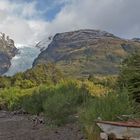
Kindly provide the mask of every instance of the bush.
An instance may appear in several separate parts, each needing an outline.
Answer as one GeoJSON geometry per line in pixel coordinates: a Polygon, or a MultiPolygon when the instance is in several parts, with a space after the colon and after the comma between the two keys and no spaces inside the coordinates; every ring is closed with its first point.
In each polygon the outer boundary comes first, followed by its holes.
{"type": "Polygon", "coordinates": [[[32,89],[22,90],[20,88],[14,87],[15,88],[4,89],[0,91],[0,103],[1,107],[4,106],[6,110],[7,109],[10,110],[15,110],[21,108],[21,104],[20,101],[22,97],[31,93],[32,91],[32,89]]]}
{"type": "Polygon", "coordinates": [[[47,118],[52,121],[55,125],[61,125],[65,123],[73,120],[74,119],[74,114],[78,113],[77,112],[77,109],[83,104],[88,97],[87,91],[82,88],[81,88],[79,83],[77,82],[79,81],[63,81],[62,83],[57,85],[54,93],[53,96],[51,96],[47,98],[45,103],[44,106],[45,113],[47,118]]]}
{"type": "Polygon", "coordinates": [[[10,87],[11,86],[11,82],[10,77],[4,76],[0,76],[0,88],[10,87]]]}
{"type": "Polygon", "coordinates": [[[46,64],[48,65],[42,64],[38,65],[24,72],[20,72],[11,77],[5,76],[0,76],[0,88],[17,87],[19,87],[23,89],[31,88],[44,84],[50,85],[59,83],[63,78],[63,74],[61,72],[54,64],[50,63],[46,64]]]}
{"type": "Polygon", "coordinates": [[[46,99],[48,96],[49,93],[50,95],[53,90],[53,87],[49,88],[51,87],[43,86],[39,86],[41,87],[35,88],[32,92],[32,94],[24,96],[20,99],[20,103],[22,108],[29,113],[34,114],[38,114],[44,111],[43,108],[43,104],[46,99]]]}
{"type": "Polygon", "coordinates": [[[98,133],[95,123],[95,119],[96,121],[99,117],[103,120],[108,121],[115,121],[117,120],[117,116],[125,115],[129,115],[134,113],[134,111],[133,102],[130,101],[128,95],[127,91],[123,91],[121,94],[111,93],[108,94],[101,97],[99,97],[91,98],[84,108],[83,107],[79,113],[80,115],[80,121],[84,126],[88,134],[89,139],[93,134],[94,136],[97,130],[98,133]],[[91,130],[93,131],[88,131],[91,130]]]}
{"type": "Polygon", "coordinates": [[[130,98],[131,96],[134,100],[135,99],[136,102],[140,103],[140,53],[136,53],[138,54],[133,54],[133,55],[128,57],[128,58],[124,60],[121,70],[121,72],[119,78],[119,83],[118,81],[120,88],[124,87],[127,88],[130,94],[130,98]]]}
{"type": "Polygon", "coordinates": [[[47,118],[51,120],[52,120],[55,125],[59,125],[63,124],[67,122],[69,118],[69,115],[73,114],[75,111],[75,107],[74,109],[72,104],[70,104],[71,101],[67,98],[69,97],[67,97],[62,94],[60,95],[57,94],[52,97],[47,99],[45,104],[44,105],[45,113],[47,118]]]}
{"type": "Polygon", "coordinates": [[[105,87],[112,88],[110,89],[115,89],[117,84],[118,76],[114,75],[108,76],[99,76],[89,75],[88,80],[93,82],[96,86],[97,83],[97,85],[101,85],[105,87]]]}
{"type": "Polygon", "coordinates": [[[85,87],[85,88],[88,92],[90,95],[95,96],[100,96],[104,95],[109,92],[111,91],[111,89],[100,84],[96,84],[92,82],[88,81],[84,81],[83,83],[82,81],[82,86],[85,87]]]}

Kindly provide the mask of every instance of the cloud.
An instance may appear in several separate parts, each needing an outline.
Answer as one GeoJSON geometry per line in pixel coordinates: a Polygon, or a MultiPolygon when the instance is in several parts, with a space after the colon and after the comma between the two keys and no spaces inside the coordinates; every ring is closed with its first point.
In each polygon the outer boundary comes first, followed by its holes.
{"type": "Polygon", "coordinates": [[[139,13],[140,1],[138,0],[81,0],[34,0],[30,1],[22,0],[17,1],[15,0],[0,0],[0,31],[4,32],[9,35],[18,43],[25,44],[32,43],[38,41],[44,37],[42,36],[58,33],[56,32],[61,32],[80,29],[85,28],[89,28],[105,30],[113,33],[119,36],[126,38],[136,37],[140,37],[140,11],[139,13]],[[54,18],[50,21],[46,16],[50,9],[53,15],[53,8],[62,5],[59,12],[55,13],[54,18]],[[43,7],[38,8],[39,2],[43,1],[43,7]]]}
{"type": "Polygon", "coordinates": [[[136,37],[134,36],[140,37],[140,14],[139,10],[140,2],[139,0],[103,0],[71,0],[71,3],[70,3],[63,8],[53,21],[50,26],[49,29],[54,32],[57,31],[63,31],[72,30],[83,28],[90,28],[97,29],[106,30],[115,34],[122,37],[127,38],[136,37]]]}
{"type": "Polygon", "coordinates": [[[45,30],[46,30],[45,25],[46,23],[41,19],[40,18],[41,11],[36,9],[37,2],[36,1],[30,2],[23,2],[25,1],[19,2],[13,2],[9,0],[0,0],[0,20],[1,18],[0,25],[0,31],[10,35],[10,37],[14,39],[17,44],[29,44],[35,42],[35,40],[38,40],[41,33],[42,35],[45,30]]]}

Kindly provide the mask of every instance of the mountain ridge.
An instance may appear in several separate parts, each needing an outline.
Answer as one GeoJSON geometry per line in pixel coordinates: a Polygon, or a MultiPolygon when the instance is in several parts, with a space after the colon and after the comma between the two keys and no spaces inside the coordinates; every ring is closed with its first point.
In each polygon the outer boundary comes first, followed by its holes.
{"type": "Polygon", "coordinates": [[[52,41],[45,50],[40,53],[37,59],[36,58],[33,64],[33,66],[34,66],[38,64],[43,63],[47,64],[49,62],[55,63],[66,75],[77,76],[75,77],[87,76],[91,74],[118,74],[120,64],[124,58],[128,56],[128,55],[137,51],[140,50],[140,42],[139,42],[135,40],[128,40],[120,38],[112,34],[105,31],[95,30],[79,30],[77,31],[68,32],[62,33],[57,33],[54,37],[52,41]]]}

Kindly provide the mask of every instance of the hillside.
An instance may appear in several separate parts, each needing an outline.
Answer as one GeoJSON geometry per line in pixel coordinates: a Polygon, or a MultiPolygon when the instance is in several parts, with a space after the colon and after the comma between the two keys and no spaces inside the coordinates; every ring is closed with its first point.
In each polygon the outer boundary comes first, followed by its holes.
{"type": "MultiPolygon", "coordinates": [[[[140,49],[140,43],[139,41],[134,39],[132,40],[128,40],[122,39],[110,33],[104,31],[96,30],[80,30],[78,31],[69,32],[63,33],[59,33],[55,35],[52,41],[47,48],[43,51],[41,53],[38,57],[34,62],[33,65],[36,65],[42,63],[47,63],[51,61],[51,62],[56,63],[57,66],[62,69],[63,72],[67,75],[75,76],[79,77],[83,76],[87,76],[90,74],[117,74],[119,71],[119,67],[121,62],[127,55],[136,51],[140,49]]],[[[43,46],[41,47],[45,47],[47,46],[43,46]]],[[[44,44],[46,43],[41,43],[44,44]]]]}
{"type": "Polygon", "coordinates": [[[14,41],[13,40],[9,38],[9,36],[6,37],[4,33],[1,33],[0,36],[0,75],[4,74],[9,68],[11,64],[10,59],[11,61],[12,57],[14,57],[18,50],[15,46],[14,43],[14,41]]]}

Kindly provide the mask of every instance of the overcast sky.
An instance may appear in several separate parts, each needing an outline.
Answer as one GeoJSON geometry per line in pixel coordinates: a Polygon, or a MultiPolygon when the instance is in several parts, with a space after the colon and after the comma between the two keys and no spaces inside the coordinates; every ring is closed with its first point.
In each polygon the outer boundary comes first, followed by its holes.
{"type": "Polygon", "coordinates": [[[58,32],[61,32],[85,28],[105,30],[121,37],[127,38],[140,37],[140,0],[0,0],[0,32],[4,32],[14,39],[16,43],[21,44],[27,44],[34,43],[42,39],[44,36],[53,35],[58,32]]]}

